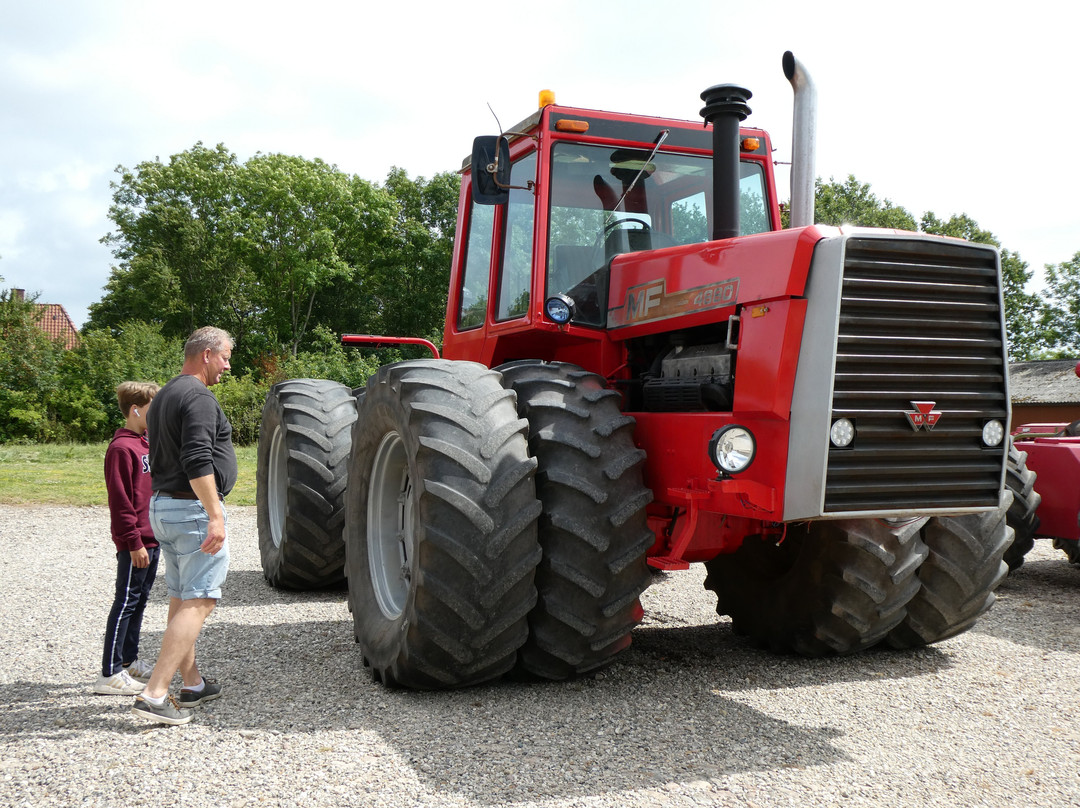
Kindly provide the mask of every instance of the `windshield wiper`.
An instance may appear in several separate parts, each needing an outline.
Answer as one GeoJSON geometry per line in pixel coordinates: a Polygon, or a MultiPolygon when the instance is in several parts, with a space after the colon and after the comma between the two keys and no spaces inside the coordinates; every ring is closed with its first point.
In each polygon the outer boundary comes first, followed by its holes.
{"type": "Polygon", "coordinates": [[[609,213],[604,222],[604,229],[613,221],[614,216],[629,194],[634,188],[646,171],[653,158],[670,133],[669,129],[663,129],[657,136],[654,147],[631,182],[626,187],[622,195],[609,213]]]}

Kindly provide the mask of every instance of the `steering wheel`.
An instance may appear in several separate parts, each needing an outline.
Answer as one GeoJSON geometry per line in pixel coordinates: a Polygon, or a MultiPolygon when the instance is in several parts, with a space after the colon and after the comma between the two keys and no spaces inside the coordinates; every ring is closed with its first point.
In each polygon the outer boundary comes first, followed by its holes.
{"type": "Polygon", "coordinates": [[[601,236],[601,240],[606,240],[606,237],[617,227],[626,223],[633,223],[640,224],[643,230],[648,231],[651,229],[649,223],[641,219],[633,217],[624,217],[624,218],[613,220],[604,226],[601,236]]]}
{"type": "MultiPolygon", "coordinates": [[[[611,258],[608,254],[608,241],[616,230],[627,223],[640,224],[640,232],[650,232],[651,228],[648,222],[636,217],[626,217],[614,220],[606,224],[598,235],[593,248],[593,262],[595,266],[605,267],[611,258]]],[[[633,232],[639,232],[636,228],[633,232]]]]}

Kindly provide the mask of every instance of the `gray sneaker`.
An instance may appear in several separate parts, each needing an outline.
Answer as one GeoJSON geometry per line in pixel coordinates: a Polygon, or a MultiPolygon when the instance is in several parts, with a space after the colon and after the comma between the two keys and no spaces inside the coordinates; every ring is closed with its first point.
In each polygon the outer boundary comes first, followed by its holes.
{"type": "Polygon", "coordinates": [[[167,696],[163,704],[159,706],[150,703],[140,695],[136,697],[132,710],[135,715],[160,723],[172,725],[184,724],[192,721],[194,710],[181,708],[173,696],[167,696]]]}
{"type": "Polygon", "coordinates": [[[179,705],[187,709],[218,698],[221,694],[221,686],[211,679],[203,677],[204,687],[199,693],[186,688],[181,689],[179,697],[179,705]]]}

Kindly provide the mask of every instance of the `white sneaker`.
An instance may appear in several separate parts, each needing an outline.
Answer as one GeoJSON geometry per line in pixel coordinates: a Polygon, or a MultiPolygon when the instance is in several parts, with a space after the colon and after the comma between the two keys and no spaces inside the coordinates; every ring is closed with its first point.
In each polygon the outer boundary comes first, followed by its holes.
{"type": "Polygon", "coordinates": [[[137,659],[124,669],[131,678],[144,683],[148,681],[153,671],[154,664],[145,662],[141,659],[137,659]]]}
{"type": "Polygon", "coordinates": [[[137,695],[144,689],[145,685],[135,680],[126,671],[122,670],[110,677],[100,675],[93,688],[93,693],[103,695],[122,695],[126,696],[137,695]]]}

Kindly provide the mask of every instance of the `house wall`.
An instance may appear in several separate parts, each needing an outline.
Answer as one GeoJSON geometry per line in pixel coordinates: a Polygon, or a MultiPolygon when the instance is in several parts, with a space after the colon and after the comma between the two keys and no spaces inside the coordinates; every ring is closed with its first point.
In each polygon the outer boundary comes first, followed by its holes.
{"type": "Polygon", "coordinates": [[[1027,405],[1014,402],[1012,406],[1012,417],[1010,431],[1022,425],[1032,423],[1070,423],[1080,419],[1080,404],[1047,404],[1027,405]]]}

